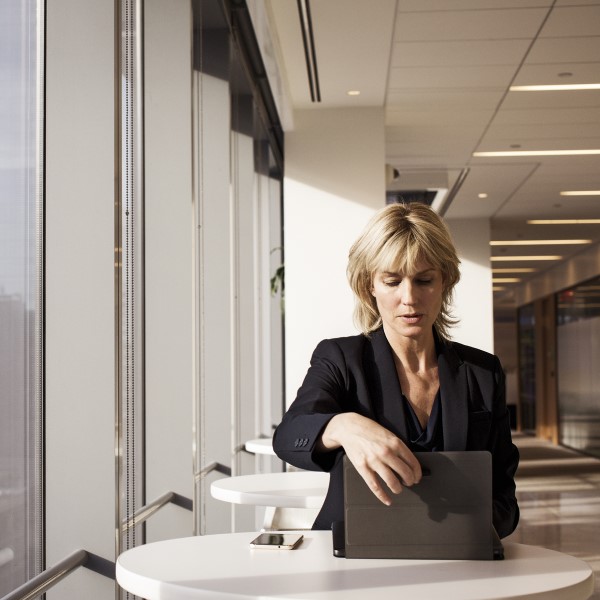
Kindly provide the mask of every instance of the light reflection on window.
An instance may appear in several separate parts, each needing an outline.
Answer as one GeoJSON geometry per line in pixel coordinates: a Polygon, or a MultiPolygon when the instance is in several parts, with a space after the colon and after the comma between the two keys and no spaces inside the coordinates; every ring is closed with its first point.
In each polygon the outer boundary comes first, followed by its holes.
{"type": "Polygon", "coordinates": [[[0,4],[0,391],[0,597],[5,595],[38,573],[42,567],[42,454],[41,450],[42,364],[41,306],[42,282],[42,240],[39,233],[42,229],[42,110],[43,84],[41,52],[42,44],[42,2],[34,0],[3,0],[0,4]]]}

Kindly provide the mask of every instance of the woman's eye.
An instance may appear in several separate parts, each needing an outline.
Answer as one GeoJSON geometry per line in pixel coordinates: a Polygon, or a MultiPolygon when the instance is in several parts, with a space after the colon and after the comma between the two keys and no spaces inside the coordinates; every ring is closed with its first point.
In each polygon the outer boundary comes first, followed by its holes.
{"type": "Polygon", "coordinates": [[[432,280],[430,279],[421,279],[417,280],[417,283],[421,285],[426,285],[431,284],[432,280]]]}
{"type": "Polygon", "coordinates": [[[389,287],[395,287],[399,285],[400,281],[396,280],[387,280],[389,281],[384,281],[384,284],[389,287]]]}

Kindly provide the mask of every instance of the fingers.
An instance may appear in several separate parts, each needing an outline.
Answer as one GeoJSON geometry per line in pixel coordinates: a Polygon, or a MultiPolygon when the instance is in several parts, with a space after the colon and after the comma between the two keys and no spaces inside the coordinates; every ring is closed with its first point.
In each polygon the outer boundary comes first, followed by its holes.
{"type": "Polygon", "coordinates": [[[390,492],[393,494],[400,494],[405,486],[410,487],[418,482],[409,469],[407,469],[405,464],[391,468],[386,464],[382,463],[375,469],[368,468],[363,470],[364,473],[363,478],[371,490],[378,499],[387,505],[391,504],[390,492]],[[399,476],[399,471],[404,471],[408,474],[405,476],[399,476]]]}
{"type": "MultiPolygon", "coordinates": [[[[417,460],[418,472],[417,474],[410,465],[387,448],[381,455],[369,459],[365,457],[355,458],[349,457],[373,494],[384,504],[388,506],[392,504],[391,494],[398,494],[402,492],[403,486],[412,486],[420,481],[420,467],[417,460]]],[[[411,452],[411,463],[416,460],[411,452]]]]}
{"type": "MultiPolygon", "coordinates": [[[[374,471],[367,471],[363,474],[360,470],[359,472],[376,498],[384,504],[388,506],[392,505],[392,501],[381,482],[381,480],[374,471]]],[[[396,477],[392,476],[395,480],[398,491],[394,491],[396,494],[401,492],[402,487],[396,477]]]]}
{"type": "Polygon", "coordinates": [[[398,440],[400,444],[397,455],[390,465],[404,483],[409,486],[420,482],[422,475],[422,471],[421,466],[413,453],[408,448],[405,444],[398,440]]]}
{"type": "Polygon", "coordinates": [[[322,434],[324,439],[328,436],[339,446],[343,446],[345,452],[375,496],[386,505],[391,504],[390,493],[397,494],[401,492],[403,485],[412,486],[421,480],[422,474],[419,462],[404,442],[384,427],[372,420],[354,413],[345,413],[331,419],[327,434],[322,434]]]}

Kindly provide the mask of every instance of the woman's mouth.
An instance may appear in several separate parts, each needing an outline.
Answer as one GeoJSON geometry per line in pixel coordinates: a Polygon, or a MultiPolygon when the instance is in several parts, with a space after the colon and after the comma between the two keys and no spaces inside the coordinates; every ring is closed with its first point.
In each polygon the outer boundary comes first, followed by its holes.
{"type": "Polygon", "coordinates": [[[412,313],[410,314],[405,314],[400,317],[405,323],[412,324],[416,324],[422,319],[423,315],[419,313],[412,313]]]}

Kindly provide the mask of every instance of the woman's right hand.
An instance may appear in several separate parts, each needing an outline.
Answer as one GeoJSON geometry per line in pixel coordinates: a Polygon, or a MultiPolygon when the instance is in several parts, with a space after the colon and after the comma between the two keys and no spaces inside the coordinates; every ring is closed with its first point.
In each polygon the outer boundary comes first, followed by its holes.
{"type": "Polygon", "coordinates": [[[326,451],[342,447],[346,454],[375,496],[384,504],[391,505],[391,499],[381,482],[385,482],[390,491],[395,494],[401,493],[403,485],[411,486],[419,482],[422,476],[421,467],[415,456],[400,439],[388,430],[371,419],[355,413],[340,413],[331,419],[322,433],[319,448],[326,451]]]}

